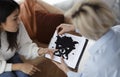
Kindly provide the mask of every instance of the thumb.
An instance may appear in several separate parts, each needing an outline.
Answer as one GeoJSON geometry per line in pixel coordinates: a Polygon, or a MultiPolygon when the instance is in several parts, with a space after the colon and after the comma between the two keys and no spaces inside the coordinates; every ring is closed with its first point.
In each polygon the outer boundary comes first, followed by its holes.
{"type": "Polygon", "coordinates": [[[62,56],[61,59],[61,63],[64,63],[65,65],[65,62],[62,56]]]}

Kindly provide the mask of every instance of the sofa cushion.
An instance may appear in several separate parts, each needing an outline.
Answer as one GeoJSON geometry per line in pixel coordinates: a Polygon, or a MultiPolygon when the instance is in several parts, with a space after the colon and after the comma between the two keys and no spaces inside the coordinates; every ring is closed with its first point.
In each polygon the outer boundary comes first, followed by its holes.
{"type": "Polygon", "coordinates": [[[21,4],[20,5],[20,9],[21,9],[20,13],[20,17],[25,26],[26,29],[28,33],[32,40],[33,39],[34,40],[36,36],[36,26],[35,13],[36,10],[41,11],[47,13],[49,12],[41,5],[43,4],[39,5],[41,4],[36,1],[38,0],[30,0],[32,1],[28,0],[26,0],[21,4]]]}
{"type": "Polygon", "coordinates": [[[36,18],[36,22],[37,28],[36,37],[38,40],[40,42],[48,44],[49,43],[51,38],[54,33],[55,30],[57,26],[64,22],[64,15],[60,14],[54,14],[46,13],[38,11],[35,12],[36,18]]]}

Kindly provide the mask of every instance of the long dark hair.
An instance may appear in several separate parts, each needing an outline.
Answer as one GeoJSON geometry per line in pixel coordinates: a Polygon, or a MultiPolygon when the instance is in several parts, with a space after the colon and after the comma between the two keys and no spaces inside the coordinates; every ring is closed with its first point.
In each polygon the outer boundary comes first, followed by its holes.
{"type": "MultiPolygon", "coordinates": [[[[3,23],[5,23],[8,16],[17,9],[21,10],[20,9],[20,8],[19,4],[18,4],[13,0],[0,0],[0,25],[3,23]]],[[[8,50],[9,49],[13,50],[13,49],[18,47],[17,42],[17,37],[18,31],[16,32],[8,32],[6,31],[7,36],[7,40],[9,44],[8,50]]],[[[2,32],[0,28],[0,49],[1,47],[1,32],[2,32]]]]}

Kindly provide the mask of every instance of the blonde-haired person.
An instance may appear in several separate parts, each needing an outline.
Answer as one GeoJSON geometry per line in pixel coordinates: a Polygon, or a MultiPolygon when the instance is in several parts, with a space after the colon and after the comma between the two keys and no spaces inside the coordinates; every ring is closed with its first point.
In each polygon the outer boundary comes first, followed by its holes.
{"type": "Polygon", "coordinates": [[[67,24],[62,24],[56,28],[59,29],[63,29],[57,34],[63,34],[63,33],[77,29],[79,29],[78,30],[80,34],[88,39],[94,40],[95,42],[94,44],[89,50],[90,55],[86,63],[83,71],[81,71],[78,73],[70,71],[70,70],[64,62],[62,58],[61,60],[62,62],[63,63],[59,64],[55,62],[54,62],[61,70],[65,72],[68,77],[120,77],[120,26],[118,25],[115,26],[115,20],[114,16],[108,6],[103,2],[96,0],[88,0],[81,2],[74,5],[67,13],[72,19],[72,20],[74,26],[67,24]]]}

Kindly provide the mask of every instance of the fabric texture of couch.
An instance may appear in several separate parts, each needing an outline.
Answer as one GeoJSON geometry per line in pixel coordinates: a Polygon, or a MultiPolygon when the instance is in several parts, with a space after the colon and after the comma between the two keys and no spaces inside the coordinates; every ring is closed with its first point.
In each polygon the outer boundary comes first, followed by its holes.
{"type": "Polygon", "coordinates": [[[45,13],[38,11],[35,12],[36,18],[36,24],[37,28],[36,31],[37,29],[36,36],[36,37],[39,42],[48,44],[50,41],[50,40],[52,37],[57,26],[64,22],[64,16],[60,14],[55,14],[45,13]]]}

